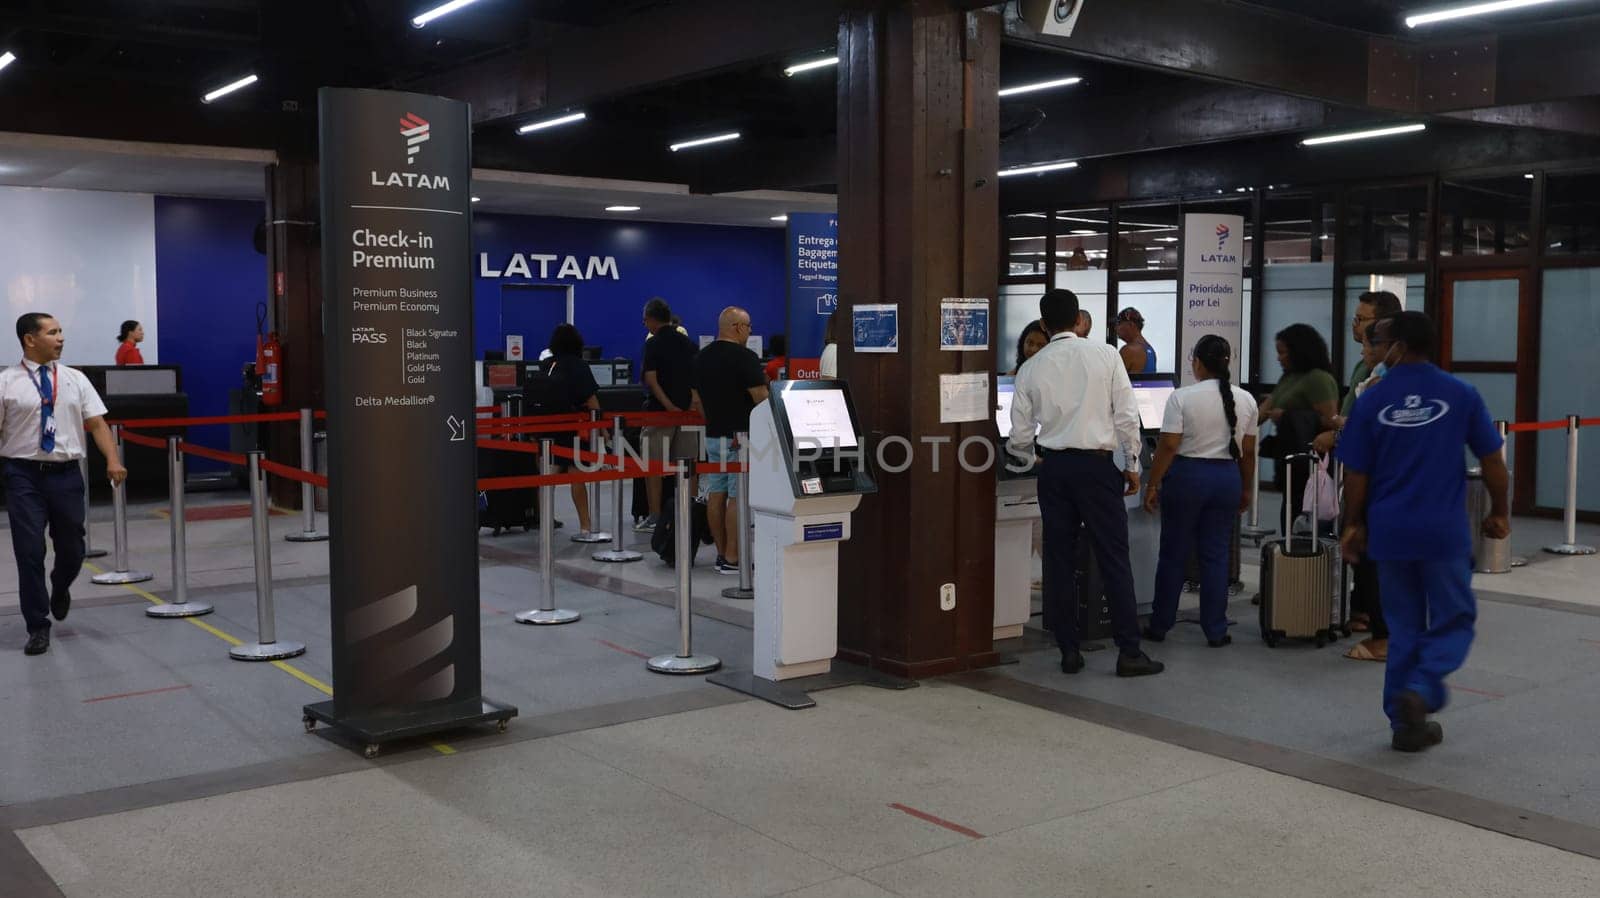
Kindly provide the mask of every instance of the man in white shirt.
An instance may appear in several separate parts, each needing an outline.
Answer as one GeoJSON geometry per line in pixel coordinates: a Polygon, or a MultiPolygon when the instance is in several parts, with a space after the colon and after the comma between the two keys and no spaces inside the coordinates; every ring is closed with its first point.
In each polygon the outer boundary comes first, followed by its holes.
{"type": "Polygon", "coordinates": [[[77,461],[85,457],[85,431],[92,436],[107,461],[107,474],[114,484],[127,477],[104,417],[107,409],[83,373],[59,363],[65,341],[60,323],[47,314],[28,313],[17,319],[17,334],[23,348],[23,361],[0,371],[0,456],[3,460],[7,508],[19,578],[20,602],[28,633],[24,653],[35,656],[48,651],[51,617],[64,621],[70,609],[70,586],[81,571],[84,555],[84,484],[77,461]],[[55,565],[47,584],[44,567],[47,527],[55,550],[55,565]]]}
{"type": "Polygon", "coordinates": [[[1135,594],[1129,558],[1127,519],[1124,497],[1139,491],[1140,420],[1135,398],[1119,352],[1108,344],[1079,338],[1070,330],[1078,319],[1078,299],[1070,290],[1048,290],[1040,299],[1041,322],[1052,339],[1020,369],[1015,379],[1009,452],[1023,459],[1040,456],[1039,497],[1044,529],[1044,600],[1062,655],[1061,670],[1072,675],[1084,668],[1077,631],[1079,601],[1074,573],[1080,527],[1087,531],[1098,563],[1119,651],[1117,676],[1129,677],[1159,674],[1165,667],[1141,651],[1135,594]],[[1113,460],[1119,449],[1127,468],[1120,471],[1113,460]]]}

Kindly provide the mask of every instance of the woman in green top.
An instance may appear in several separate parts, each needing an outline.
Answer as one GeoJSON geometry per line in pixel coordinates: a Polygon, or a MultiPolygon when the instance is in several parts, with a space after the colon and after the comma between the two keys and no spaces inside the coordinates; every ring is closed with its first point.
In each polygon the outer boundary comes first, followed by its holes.
{"type": "Polygon", "coordinates": [[[1317,412],[1321,430],[1330,429],[1337,414],[1340,390],[1332,371],[1327,343],[1315,329],[1306,324],[1294,324],[1276,334],[1276,352],[1284,373],[1270,395],[1263,398],[1260,404],[1261,420],[1279,421],[1286,412],[1307,409],[1317,412]]]}

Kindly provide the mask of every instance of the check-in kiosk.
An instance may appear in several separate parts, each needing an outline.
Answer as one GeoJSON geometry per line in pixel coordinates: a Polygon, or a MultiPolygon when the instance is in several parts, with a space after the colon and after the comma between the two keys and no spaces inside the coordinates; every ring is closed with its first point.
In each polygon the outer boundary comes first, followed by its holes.
{"type": "Polygon", "coordinates": [[[997,499],[996,511],[993,639],[997,640],[1021,637],[1032,612],[1032,530],[1041,516],[1038,499],[1037,465],[1025,460],[1012,458],[1003,452],[1011,426],[1011,409],[1014,392],[1014,377],[1002,376],[997,380],[997,407],[995,417],[1004,464],[999,468],[996,481],[997,499]]]}
{"type": "Polygon", "coordinates": [[[754,519],[754,676],[770,682],[828,673],[837,648],[838,543],[851,538],[851,516],[864,494],[876,492],[847,385],[838,380],[773,382],[769,387],[769,400],[757,406],[751,414],[749,456],[750,505],[754,519]]]}

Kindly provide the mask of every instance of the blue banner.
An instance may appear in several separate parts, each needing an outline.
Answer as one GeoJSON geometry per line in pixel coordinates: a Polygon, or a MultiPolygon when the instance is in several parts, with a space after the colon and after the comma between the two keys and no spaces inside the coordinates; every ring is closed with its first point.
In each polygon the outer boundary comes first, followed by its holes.
{"type": "MultiPolygon", "coordinates": [[[[825,321],[838,305],[838,236],[837,215],[833,213],[789,213],[787,227],[787,263],[788,285],[787,329],[790,358],[817,358],[822,352],[825,321]]],[[[838,334],[835,339],[843,339],[845,334],[838,334]]]]}

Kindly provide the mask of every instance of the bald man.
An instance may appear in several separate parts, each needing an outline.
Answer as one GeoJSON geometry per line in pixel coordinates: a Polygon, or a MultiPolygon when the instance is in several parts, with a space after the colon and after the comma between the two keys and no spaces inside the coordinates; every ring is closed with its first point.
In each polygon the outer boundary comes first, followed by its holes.
{"type": "MultiPolygon", "coordinates": [[[[738,461],[736,435],[748,431],[751,409],[768,398],[767,379],[758,356],[745,346],[751,332],[751,318],[744,309],[732,305],[721,312],[718,323],[718,339],[702,350],[696,358],[692,380],[695,402],[702,408],[706,422],[707,462],[738,461]]],[[[737,498],[737,474],[712,473],[706,476],[708,520],[718,552],[716,568],[719,573],[737,575],[739,566],[738,516],[736,504],[729,504],[729,497],[737,498]]]]}
{"type": "Polygon", "coordinates": [[[1092,331],[1093,323],[1091,314],[1087,311],[1080,309],[1077,319],[1072,329],[1073,332],[1077,337],[1087,339],[1092,331]]]}

